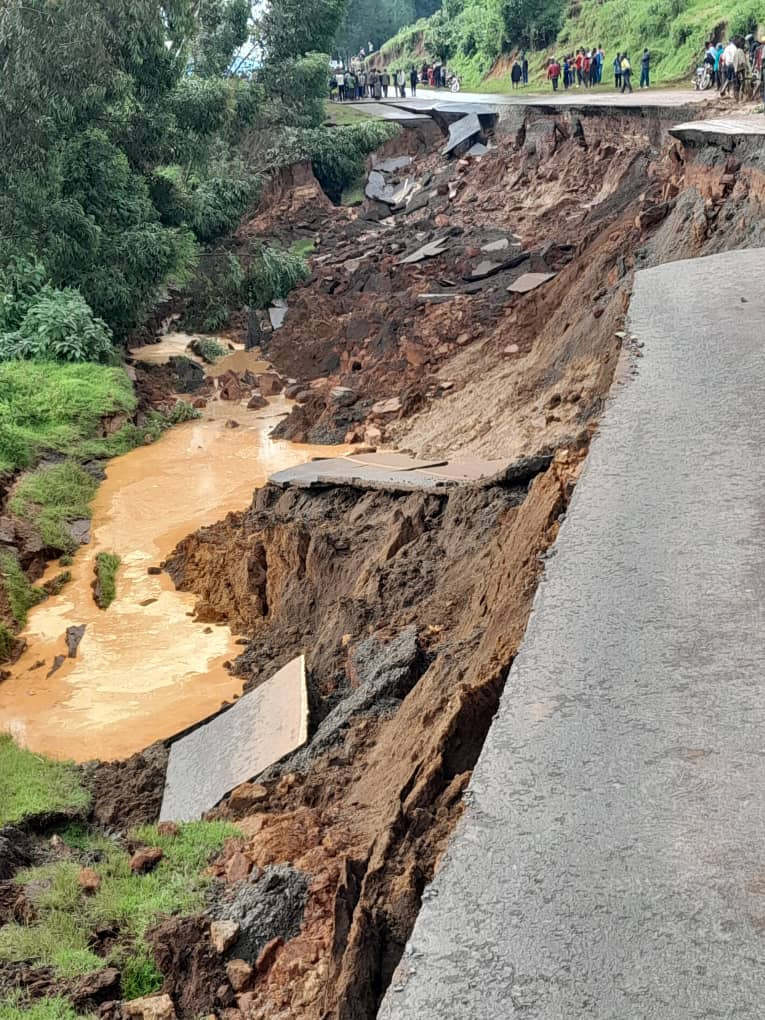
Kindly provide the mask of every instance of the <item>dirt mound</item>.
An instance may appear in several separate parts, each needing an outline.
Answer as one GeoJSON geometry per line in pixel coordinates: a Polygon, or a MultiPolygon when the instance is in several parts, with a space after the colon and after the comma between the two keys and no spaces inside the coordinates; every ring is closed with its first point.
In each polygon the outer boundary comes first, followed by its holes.
{"type": "Polygon", "coordinates": [[[122,832],[140,825],[154,823],[159,817],[169,753],[167,748],[161,741],[123,761],[93,763],[83,767],[87,784],[92,792],[91,821],[105,828],[122,832]]]}

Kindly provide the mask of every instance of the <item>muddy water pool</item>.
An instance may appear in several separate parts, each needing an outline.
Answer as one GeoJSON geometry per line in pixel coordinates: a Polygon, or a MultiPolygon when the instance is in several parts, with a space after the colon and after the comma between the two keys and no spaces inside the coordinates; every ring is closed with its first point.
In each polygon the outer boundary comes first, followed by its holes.
{"type": "MultiPolygon", "coordinates": [[[[270,440],[269,433],[287,404],[279,399],[256,413],[236,405],[211,402],[203,413],[206,418],[175,427],[157,442],[109,462],[106,477],[94,501],[90,543],[75,554],[70,584],[31,611],[24,635],[29,647],[0,688],[0,731],[9,731],[25,747],[57,757],[78,760],[122,758],[205,717],[241,690],[241,684],[223,665],[241,650],[228,627],[203,625],[193,620],[194,596],[177,592],[166,574],[150,575],[147,568],[158,565],[185,535],[251,503],[253,488],[263,484],[272,472],[339,450],[270,440]],[[96,554],[103,551],[120,555],[116,599],[105,612],[94,604],[91,588],[96,554]],[[49,676],[55,657],[66,656],[66,628],[87,625],[75,659],[68,658],[49,676]],[[227,418],[239,421],[240,428],[226,428],[227,418]]],[[[64,569],[54,562],[46,573],[46,580],[64,569]]]]}

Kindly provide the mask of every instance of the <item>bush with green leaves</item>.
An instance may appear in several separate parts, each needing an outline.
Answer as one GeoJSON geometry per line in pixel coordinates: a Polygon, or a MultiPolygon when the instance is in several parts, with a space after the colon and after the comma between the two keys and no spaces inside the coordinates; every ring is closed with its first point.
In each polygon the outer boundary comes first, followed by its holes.
{"type": "Polygon", "coordinates": [[[9,501],[10,509],[20,517],[33,523],[47,546],[65,552],[72,552],[77,544],[71,533],[70,525],[77,520],[91,517],[90,502],[98,489],[98,482],[75,461],[67,460],[53,465],[42,465],[32,472],[23,476],[17,484],[9,501]]]}
{"type": "Polygon", "coordinates": [[[335,127],[286,130],[278,143],[269,154],[269,160],[276,165],[288,164],[301,160],[310,160],[315,174],[325,192],[336,203],[340,203],[344,189],[356,181],[364,169],[364,158],[398,133],[399,127],[380,120],[361,120],[357,123],[335,127]]]}
{"type": "Polygon", "coordinates": [[[116,597],[116,579],[121,560],[118,555],[106,552],[101,552],[96,555],[95,574],[95,581],[93,589],[95,603],[103,610],[107,610],[116,597]]]}
{"type": "Polygon", "coordinates": [[[86,361],[109,361],[114,355],[110,331],[105,322],[95,316],[79,292],[69,288],[60,290],[46,284],[31,300],[17,330],[0,334],[0,360],[27,360],[81,362],[86,361]]]}
{"type": "Polygon", "coordinates": [[[14,553],[10,550],[0,552],[0,588],[3,589],[13,618],[18,627],[25,627],[29,610],[47,597],[47,592],[40,588],[33,586],[29,581],[14,553]]]}

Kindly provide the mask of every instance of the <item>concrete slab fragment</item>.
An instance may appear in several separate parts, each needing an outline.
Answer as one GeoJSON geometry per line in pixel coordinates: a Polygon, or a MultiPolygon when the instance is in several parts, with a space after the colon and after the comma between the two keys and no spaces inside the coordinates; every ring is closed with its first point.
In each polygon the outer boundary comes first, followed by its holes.
{"type": "Polygon", "coordinates": [[[299,655],[259,687],[242,696],[233,706],[173,743],[170,753],[160,820],[189,821],[198,819],[238,785],[252,778],[285,755],[302,746],[308,737],[308,707],[304,657],[299,655]]]}
{"type": "Polygon", "coordinates": [[[334,485],[349,485],[360,488],[388,489],[394,491],[400,490],[404,491],[423,488],[428,489],[450,483],[450,479],[436,477],[423,471],[415,470],[403,471],[354,462],[347,458],[334,458],[325,460],[314,461],[278,472],[270,477],[269,481],[282,487],[310,488],[315,486],[334,485]]]}
{"type": "Polygon", "coordinates": [[[357,463],[387,468],[400,471],[420,470],[443,466],[447,461],[443,458],[425,460],[417,459],[408,455],[392,451],[388,452],[383,451],[375,453],[350,455],[347,459],[357,463]]]}
{"type": "Polygon", "coordinates": [[[268,308],[269,319],[274,330],[281,328],[285,320],[288,310],[286,306],[274,305],[268,308]]]}
{"type": "Polygon", "coordinates": [[[446,237],[442,237],[428,243],[405,257],[399,261],[399,265],[412,264],[422,261],[427,258],[437,257],[445,251],[447,246],[448,240],[446,237]]]}
{"type": "Polygon", "coordinates": [[[669,133],[685,142],[693,142],[703,144],[723,143],[751,138],[757,139],[765,136],[765,117],[760,115],[753,115],[742,118],[727,118],[693,121],[674,126],[670,129],[669,133]]]}
{"type": "Polygon", "coordinates": [[[477,114],[472,113],[449,125],[449,139],[441,154],[446,156],[457,152],[461,148],[467,148],[481,137],[482,129],[481,124],[477,114]]]}
{"type": "Polygon", "coordinates": [[[401,156],[378,160],[373,160],[373,169],[385,173],[394,173],[411,165],[413,161],[412,156],[401,156]]]}
{"type": "Polygon", "coordinates": [[[508,249],[510,246],[510,242],[508,238],[501,238],[499,239],[481,246],[481,252],[488,254],[508,249]]]}
{"type": "Polygon", "coordinates": [[[502,472],[507,466],[507,460],[486,460],[476,457],[465,457],[448,461],[445,465],[427,468],[428,473],[440,478],[450,479],[463,482],[476,481],[486,478],[490,478],[502,472]]]}
{"type": "Polygon", "coordinates": [[[513,282],[506,290],[511,293],[525,294],[537,288],[555,277],[557,273],[526,273],[513,282]]]}

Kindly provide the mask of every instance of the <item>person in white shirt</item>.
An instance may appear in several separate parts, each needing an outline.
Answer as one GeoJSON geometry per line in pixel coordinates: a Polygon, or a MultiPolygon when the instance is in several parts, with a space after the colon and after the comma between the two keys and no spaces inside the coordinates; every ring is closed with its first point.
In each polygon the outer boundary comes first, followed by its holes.
{"type": "Polygon", "coordinates": [[[722,58],[725,70],[725,77],[729,87],[730,87],[733,81],[735,73],[735,59],[737,46],[731,40],[724,49],[722,58]]]}
{"type": "Polygon", "coordinates": [[[405,74],[403,70],[398,70],[396,77],[396,81],[399,88],[401,97],[406,99],[406,78],[405,74]]]}

